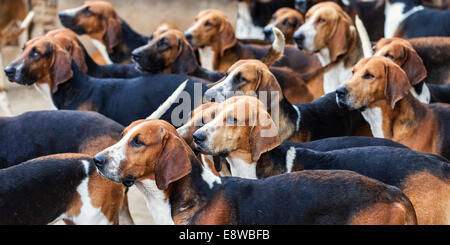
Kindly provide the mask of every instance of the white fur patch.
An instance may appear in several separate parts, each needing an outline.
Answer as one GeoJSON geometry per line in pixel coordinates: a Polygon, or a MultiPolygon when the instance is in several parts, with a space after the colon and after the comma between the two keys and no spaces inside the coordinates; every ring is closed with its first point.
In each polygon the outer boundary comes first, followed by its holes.
{"type": "Polygon", "coordinates": [[[251,179],[257,179],[256,172],[256,162],[250,163],[238,158],[233,158],[227,157],[226,159],[230,165],[230,169],[232,177],[237,177],[251,179]]]}
{"type": "Polygon", "coordinates": [[[339,64],[338,64],[329,70],[325,73],[324,72],[323,83],[323,87],[325,94],[329,93],[334,91],[344,83],[350,79],[352,75],[352,67],[346,68],[345,69],[344,62],[339,62],[339,64]]]}
{"type": "Polygon", "coordinates": [[[212,189],[215,183],[217,184],[221,184],[222,183],[220,177],[216,176],[213,172],[206,160],[205,157],[207,157],[209,161],[214,162],[212,156],[202,154],[201,156],[203,164],[203,170],[201,174],[202,179],[207,183],[210,189],[212,189]]]}
{"type": "Polygon", "coordinates": [[[11,116],[13,115],[10,109],[9,108],[9,103],[7,95],[5,91],[1,91],[0,94],[0,107],[2,111],[3,115],[7,116],[11,116]]]}
{"type": "Polygon", "coordinates": [[[295,110],[296,110],[297,114],[296,127],[296,131],[300,131],[299,130],[301,119],[301,113],[297,106],[293,105],[292,105],[295,110]]]}
{"type": "Polygon", "coordinates": [[[424,82],[421,93],[419,94],[417,94],[414,88],[415,87],[411,87],[410,89],[410,93],[416,98],[423,103],[427,104],[431,103],[430,102],[431,95],[429,90],[426,84],[424,82]]]}
{"type": "Polygon", "coordinates": [[[101,54],[103,58],[107,64],[113,64],[112,60],[110,58],[105,45],[101,42],[97,40],[93,39],[91,39],[93,44],[101,54]]]}
{"type": "Polygon", "coordinates": [[[383,127],[382,129],[383,120],[381,108],[377,107],[373,107],[375,108],[368,108],[364,111],[361,113],[365,120],[369,123],[371,130],[372,133],[374,137],[383,138],[384,138],[383,127]]]}
{"type": "Polygon", "coordinates": [[[315,14],[308,19],[308,21],[303,24],[296,32],[296,35],[298,31],[299,32],[303,34],[305,38],[303,44],[303,48],[310,52],[314,52],[314,41],[317,34],[317,32],[314,26],[318,13],[317,11],[315,14]]]}
{"type": "Polygon", "coordinates": [[[405,6],[405,4],[400,2],[391,4],[389,1],[385,1],[385,12],[384,10],[385,16],[384,37],[386,38],[390,38],[394,36],[395,32],[402,21],[406,19],[409,16],[415,13],[424,9],[424,7],[422,6],[417,6],[405,13],[403,13],[403,10],[405,6]]]}
{"type": "Polygon", "coordinates": [[[219,102],[224,102],[228,97],[228,96],[232,91],[233,86],[232,85],[235,74],[237,70],[239,70],[240,66],[235,69],[221,82],[210,88],[206,91],[204,95],[206,100],[211,100],[211,98],[215,98],[215,101],[221,103],[219,102]]]}
{"type": "Polygon", "coordinates": [[[35,84],[33,84],[36,89],[44,98],[48,103],[49,107],[52,109],[50,110],[58,110],[58,109],[54,103],[53,103],[51,90],[48,84],[47,83],[39,84],[33,83],[35,84]]]}
{"type": "Polygon", "coordinates": [[[135,185],[144,196],[145,202],[146,200],[147,207],[154,222],[158,225],[174,225],[174,220],[173,222],[171,211],[171,207],[169,201],[164,192],[157,187],[155,180],[147,179],[143,179],[145,180],[135,182],[135,185]]]}
{"type": "Polygon", "coordinates": [[[238,17],[236,21],[236,38],[241,39],[259,39],[263,40],[264,39],[264,35],[263,28],[254,25],[253,22],[252,18],[250,14],[250,10],[248,4],[245,2],[238,2],[238,17]]]}
{"type": "MultiPolygon", "coordinates": [[[[105,216],[101,210],[101,207],[97,208],[92,205],[91,200],[89,194],[89,190],[88,185],[89,177],[86,177],[80,184],[77,188],[77,191],[81,198],[82,205],[81,207],[80,214],[77,216],[69,217],[65,214],[63,214],[55,220],[65,219],[71,221],[76,224],[81,225],[110,225],[112,224],[105,216]]],[[[89,162],[85,160],[80,160],[83,165],[87,175],[89,172],[89,162]]]]}
{"type": "Polygon", "coordinates": [[[206,47],[197,49],[199,50],[200,61],[202,67],[208,70],[214,70],[214,63],[213,65],[215,53],[212,48],[213,47],[208,46],[206,47]]]}
{"type": "Polygon", "coordinates": [[[286,153],[286,173],[288,173],[292,172],[292,170],[295,158],[296,158],[296,150],[294,146],[290,147],[286,153]]]}

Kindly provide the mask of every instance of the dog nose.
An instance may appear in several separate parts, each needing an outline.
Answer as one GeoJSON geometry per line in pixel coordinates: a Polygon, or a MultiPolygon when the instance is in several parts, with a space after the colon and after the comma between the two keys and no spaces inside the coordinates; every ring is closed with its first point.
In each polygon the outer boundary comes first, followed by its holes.
{"type": "Polygon", "coordinates": [[[263,30],[263,32],[266,38],[270,37],[272,33],[272,28],[265,27],[263,30]]]}
{"type": "Polygon", "coordinates": [[[336,93],[337,97],[341,99],[345,97],[348,93],[348,89],[347,91],[346,87],[340,87],[336,89],[336,93]]]}
{"type": "Polygon", "coordinates": [[[58,15],[59,18],[61,23],[64,25],[62,26],[69,27],[71,23],[71,20],[72,22],[71,16],[66,13],[63,12],[59,12],[58,15]]]}
{"type": "Polygon", "coordinates": [[[305,39],[305,38],[304,34],[300,32],[296,32],[294,35],[294,39],[296,44],[299,49],[303,49],[303,43],[305,39]]]}
{"type": "Polygon", "coordinates": [[[184,34],[187,40],[190,41],[191,41],[193,36],[191,35],[193,34],[189,33],[185,32],[184,34]]]}
{"type": "Polygon", "coordinates": [[[94,164],[95,164],[97,168],[102,168],[107,162],[107,158],[100,154],[98,154],[93,158],[94,164]]]}
{"type": "Polygon", "coordinates": [[[132,59],[133,60],[137,62],[139,62],[142,58],[142,53],[140,51],[136,50],[135,50],[131,53],[132,59]]]}
{"type": "Polygon", "coordinates": [[[6,75],[9,79],[10,80],[15,76],[16,68],[13,66],[8,66],[6,67],[5,67],[4,71],[6,75]]]}
{"type": "Polygon", "coordinates": [[[197,131],[197,133],[196,131],[193,135],[193,138],[195,143],[200,143],[205,141],[206,139],[206,134],[205,134],[202,132],[197,131]]]}

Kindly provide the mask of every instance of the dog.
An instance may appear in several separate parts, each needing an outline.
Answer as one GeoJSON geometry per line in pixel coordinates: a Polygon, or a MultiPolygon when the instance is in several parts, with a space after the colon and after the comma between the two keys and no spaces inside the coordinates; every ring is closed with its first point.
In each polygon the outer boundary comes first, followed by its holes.
{"type": "Polygon", "coordinates": [[[281,30],[285,37],[286,43],[291,44],[295,44],[293,37],[294,33],[304,22],[304,18],[302,14],[298,12],[294,9],[284,7],[279,9],[273,14],[270,22],[264,27],[264,31],[265,39],[273,43],[275,37],[273,36],[272,27],[276,27],[281,30]]]}
{"type": "Polygon", "coordinates": [[[450,21],[450,10],[442,10],[425,7],[419,3],[421,1],[411,0],[377,0],[377,8],[384,8],[385,18],[384,38],[389,38],[394,37],[409,38],[435,36],[450,36],[450,28],[447,23],[450,21]]]}
{"type": "Polygon", "coordinates": [[[411,87],[411,83],[402,68],[386,57],[381,56],[362,59],[354,68],[354,73],[351,79],[344,84],[344,86],[336,90],[336,100],[339,105],[350,109],[362,111],[363,115],[370,125],[372,132],[375,137],[384,137],[401,143],[409,147],[414,150],[426,153],[438,154],[448,159],[450,155],[449,147],[450,129],[447,122],[450,118],[450,105],[438,103],[428,105],[420,102],[409,91],[411,87]]]}
{"type": "Polygon", "coordinates": [[[41,157],[4,169],[0,169],[0,225],[44,225],[62,220],[67,224],[77,224],[96,225],[119,224],[119,215],[123,205],[122,201],[124,196],[123,186],[101,177],[96,170],[92,156],[81,154],[66,153],[41,157]]]}
{"type": "Polygon", "coordinates": [[[151,216],[159,224],[233,224],[237,225],[264,224],[416,224],[414,210],[410,202],[403,193],[396,188],[362,176],[350,171],[306,171],[277,176],[264,180],[247,180],[239,178],[221,178],[214,175],[210,169],[202,165],[187,145],[177,133],[174,127],[165,121],[155,120],[142,120],[135,122],[125,129],[123,138],[116,144],[93,157],[99,172],[105,177],[128,186],[135,184],[145,196],[151,216]],[[340,186],[330,191],[330,186],[340,186]],[[315,203],[307,200],[321,200],[315,203]]]}
{"type": "Polygon", "coordinates": [[[320,61],[323,68],[320,72],[323,73],[323,89],[324,93],[333,92],[341,84],[351,77],[351,69],[363,56],[363,45],[351,18],[334,2],[323,2],[315,5],[309,9],[305,16],[305,23],[294,33],[294,38],[298,48],[306,51],[316,53],[320,61]]]}
{"type": "Polygon", "coordinates": [[[133,50],[148,43],[149,37],[140,34],[133,30],[124,20],[120,18],[112,4],[108,2],[100,1],[86,1],[82,6],[72,9],[59,12],[58,16],[63,26],[72,30],[79,35],[87,35],[94,40],[98,41],[103,45],[99,49],[101,50],[106,48],[106,52],[111,61],[115,63],[130,63],[131,53],[133,50]]]}

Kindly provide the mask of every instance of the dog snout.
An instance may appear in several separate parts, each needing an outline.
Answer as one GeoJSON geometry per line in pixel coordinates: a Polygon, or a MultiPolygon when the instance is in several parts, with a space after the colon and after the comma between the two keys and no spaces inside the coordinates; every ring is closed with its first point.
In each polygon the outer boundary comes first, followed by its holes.
{"type": "Polygon", "coordinates": [[[71,27],[73,24],[73,20],[72,16],[64,12],[60,12],[59,11],[58,16],[62,25],[66,27],[71,27]]]}
{"type": "Polygon", "coordinates": [[[192,33],[188,32],[185,32],[184,34],[187,40],[191,43],[193,37],[192,33]]]}
{"type": "Polygon", "coordinates": [[[101,154],[97,154],[93,159],[94,163],[95,164],[97,168],[102,168],[106,165],[107,161],[107,160],[105,156],[101,154]]]}
{"type": "Polygon", "coordinates": [[[131,54],[132,60],[136,62],[137,62],[141,61],[143,57],[143,53],[139,50],[134,50],[131,54]]]}
{"type": "Polygon", "coordinates": [[[266,26],[263,30],[264,36],[265,34],[265,39],[269,41],[272,41],[272,36],[273,32],[272,29],[272,25],[268,26],[266,26]]]}
{"type": "Polygon", "coordinates": [[[348,93],[348,91],[346,87],[340,87],[336,89],[336,94],[338,97],[339,98],[345,98],[348,93]]]}
{"type": "Polygon", "coordinates": [[[203,143],[206,139],[207,138],[205,133],[201,131],[196,131],[193,135],[194,142],[198,144],[199,144],[203,143]]]}
{"type": "Polygon", "coordinates": [[[10,65],[6,67],[5,67],[4,71],[6,75],[10,81],[13,81],[15,76],[16,70],[15,66],[10,65]]]}
{"type": "Polygon", "coordinates": [[[296,44],[299,49],[303,49],[304,47],[303,43],[304,45],[305,36],[302,32],[298,31],[294,34],[294,39],[296,44]]]}

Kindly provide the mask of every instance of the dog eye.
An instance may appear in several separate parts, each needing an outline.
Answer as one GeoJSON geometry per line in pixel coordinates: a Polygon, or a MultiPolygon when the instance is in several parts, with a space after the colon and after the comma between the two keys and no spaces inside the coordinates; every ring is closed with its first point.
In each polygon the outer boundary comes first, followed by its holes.
{"type": "Polygon", "coordinates": [[[131,142],[131,145],[134,147],[138,147],[143,146],[146,144],[140,140],[138,135],[136,136],[135,136],[131,142]]]}
{"type": "Polygon", "coordinates": [[[367,73],[364,74],[363,78],[366,79],[370,79],[374,78],[374,75],[371,74],[367,72],[367,73]]]}
{"type": "Polygon", "coordinates": [[[203,25],[206,27],[212,26],[212,23],[208,21],[203,25]]]}
{"type": "Polygon", "coordinates": [[[90,11],[90,7],[87,7],[83,9],[82,12],[84,15],[89,15],[94,14],[90,11]]]}
{"type": "Polygon", "coordinates": [[[35,50],[33,50],[32,52],[31,50],[30,57],[32,58],[36,58],[40,56],[41,55],[39,51],[35,50]]]}
{"type": "Polygon", "coordinates": [[[228,117],[227,119],[227,123],[233,125],[238,123],[238,122],[237,118],[233,117],[228,117]]]}
{"type": "Polygon", "coordinates": [[[384,55],[386,56],[385,57],[390,59],[393,60],[394,60],[394,57],[388,53],[384,55]]]}
{"type": "Polygon", "coordinates": [[[289,24],[289,20],[288,19],[284,19],[282,23],[282,25],[288,25],[289,24]]]}
{"type": "Polygon", "coordinates": [[[316,22],[316,23],[320,24],[318,23],[321,23],[325,22],[325,20],[321,18],[318,18],[316,22]]]}

